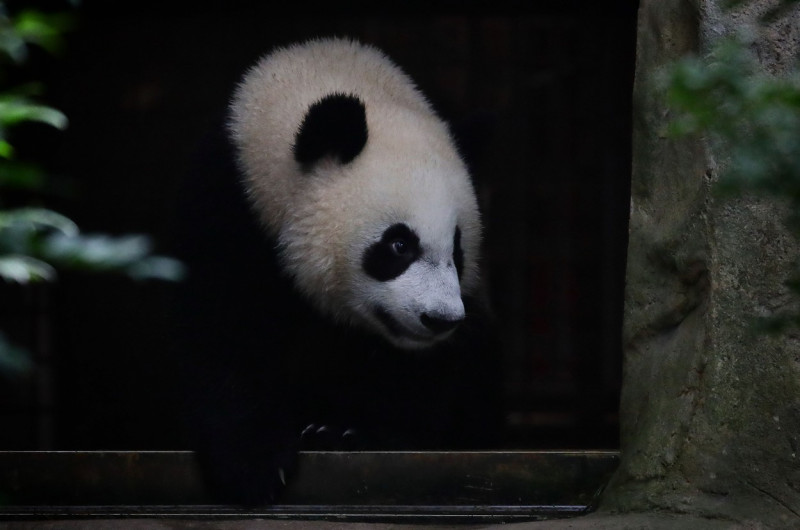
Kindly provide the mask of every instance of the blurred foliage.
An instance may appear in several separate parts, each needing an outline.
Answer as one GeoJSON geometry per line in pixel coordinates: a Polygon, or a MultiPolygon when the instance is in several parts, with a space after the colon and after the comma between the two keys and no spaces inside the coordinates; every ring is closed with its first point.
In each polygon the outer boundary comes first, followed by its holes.
{"type": "Polygon", "coordinates": [[[8,340],[4,333],[0,332],[0,374],[14,374],[27,372],[32,369],[32,363],[27,351],[17,347],[8,340]]]}
{"type": "MultiPolygon", "coordinates": [[[[797,65],[784,75],[771,75],[762,69],[753,53],[753,40],[744,29],[740,34],[722,39],[703,57],[687,57],[670,66],[665,77],[669,105],[677,112],[677,117],[670,125],[671,135],[703,134],[718,147],[718,152],[724,154],[716,190],[729,196],[747,193],[765,194],[788,201],[786,225],[800,242],[800,70],[797,65]]],[[[800,7],[800,0],[781,0],[760,18],[759,24],[772,24],[800,7]]],[[[800,326],[800,314],[794,313],[768,319],[762,322],[768,330],[778,330],[790,326],[800,326]]],[[[800,269],[786,284],[795,295],[800,295],[800,269]]],[[[747,0],[729,0],[728,9],[745,4],[747,0]]]]}
{"type": "MultiPolygon", "coordinates": [[[[98,272],[119,272],[136,279],[179,280],[183,273],[181,264],[173,259],[152,254],[152,243],[148,237],[141,235],[110,236],[82,234],[76,224],[64,215],[39,205],[10,208],[4,203],[2,191],[23,190],[34,194],[44,189],[52,178],[37,162],[18,160],[12,141],[12,129],[16,126],[32,122],[62,130],[68,126],[67,117],[60,111],[40,102],[44,87],[40,83],[11,84],[13,73],[25,64],[34,46],[50,54],[58,54],[63,48],[63,34],[73,26],[73,18],[69,14],[22,10],[11,15],[4,2],[0,1],[0,282],[26,283],[56,280],[58,269],[67,268],[98,272]]],[[[0,331],[0,373],[16,373],[30,369],[31,363],[25,350],[13,345],[0,331]]]]}

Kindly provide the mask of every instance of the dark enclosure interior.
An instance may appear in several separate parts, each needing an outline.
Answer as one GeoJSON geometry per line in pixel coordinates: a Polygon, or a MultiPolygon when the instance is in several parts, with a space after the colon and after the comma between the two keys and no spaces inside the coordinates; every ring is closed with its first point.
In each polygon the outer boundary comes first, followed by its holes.
{"type": "MultiPolygon", "coordinates": [[[[178,181],[201,137],[225,108],[232,90],[244,70],[271,47],[322,35],[349,35],[380,47],[414,79],[440,114],[467,138],[485,226],[484,271],[503,330],[502,358],[507,422],[505,448],[615,448],[618,444],[617,408],[621,374],[621,324],[630,175],[630,129],[636,7],[634,2],[495,2],[490,12],[467,3],[421,12],[408,5],[398,12],[359,9],[319,12],[301,2],[278,16],[268,2],[205,2],[182,8],[166,2],[85,2],[73,10],[79,23],[60,58],[36,57],[25,74],[46,81],[46,101],[66,112],[71,126],[64,132],[31,130],[24,151],[70,182],[70,193],[45,196],[46,204],[71,216],[87,232],[151,234],[161,250],[169,239],[178,181]]],[[[182,449],[183,441],[175,430],[174,373],[168,356],[170,283],[132,281],[119,277],[62,272],[58,284],[30,287],[0,285],[0,328],[35,354],[38,369],[29,377],[3,381],[0,388],[0,449],[182,449]]]]}

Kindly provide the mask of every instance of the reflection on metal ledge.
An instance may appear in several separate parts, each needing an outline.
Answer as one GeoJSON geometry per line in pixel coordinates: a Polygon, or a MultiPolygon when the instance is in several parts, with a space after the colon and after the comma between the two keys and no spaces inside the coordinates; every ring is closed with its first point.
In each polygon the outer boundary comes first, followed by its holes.
{"type": "Polygon", "coordinates": [[[17,519],[118,517],[237,518],[246,517],[296,519],[376,521],[504,521],[575,516],[591,509],[593,500],[605,485],[618,462],[617,452],[597,451],[397,452],[301,452],[296,475],[280,499],[280,504],[251,509],[211,504],[205,491],[193,452],[101,452],[0,452],[0,517],[17,519]]]}

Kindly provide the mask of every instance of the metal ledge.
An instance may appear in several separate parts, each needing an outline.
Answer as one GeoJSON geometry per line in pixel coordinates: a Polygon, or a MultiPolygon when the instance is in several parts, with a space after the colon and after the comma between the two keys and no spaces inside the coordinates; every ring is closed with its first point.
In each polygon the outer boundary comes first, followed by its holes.
{"type": "Polygon", "coordinates": [[[277,505],[251,509],[211,504],[204,490],[193,452],[0,452],[0,518],[10,519],[126,517],[213,518],[225,519],[250,518],[375,521],[502,521],[543,519],[574,516],[591,510],[593,500],[605,485],[619,460],[616,451],[516,451],[504,452],[301,452],[296,476],[277,505]]]}

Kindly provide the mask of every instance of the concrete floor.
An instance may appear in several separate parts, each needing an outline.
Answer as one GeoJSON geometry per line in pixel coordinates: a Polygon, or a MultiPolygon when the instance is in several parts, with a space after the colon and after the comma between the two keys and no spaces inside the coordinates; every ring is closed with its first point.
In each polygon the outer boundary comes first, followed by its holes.
{"type": "MultiPolygon", "coordinates": [[[[109,519],[0,522],[0,530],[102,530],[109,529],[132,530],[243,530],[275,529],[280,530],[425,530],[500,528],[510,530],[705,530],[764,530],[770,528],[756,521],[740,523],[731,521],[713,520],[681,515],[659,514],[638,514],[618,515],[592,514],[584,517],[557,520],[500,524],[474,524],[442,525],[432,524],[360,523],[317,521],[292,521],[253,519],[225,520],[202,520],[178,518],[164,519],[109,519]]],[[[786,529],[800,528],[800,521],[793,522],[787,521],[786,529]]]]}

